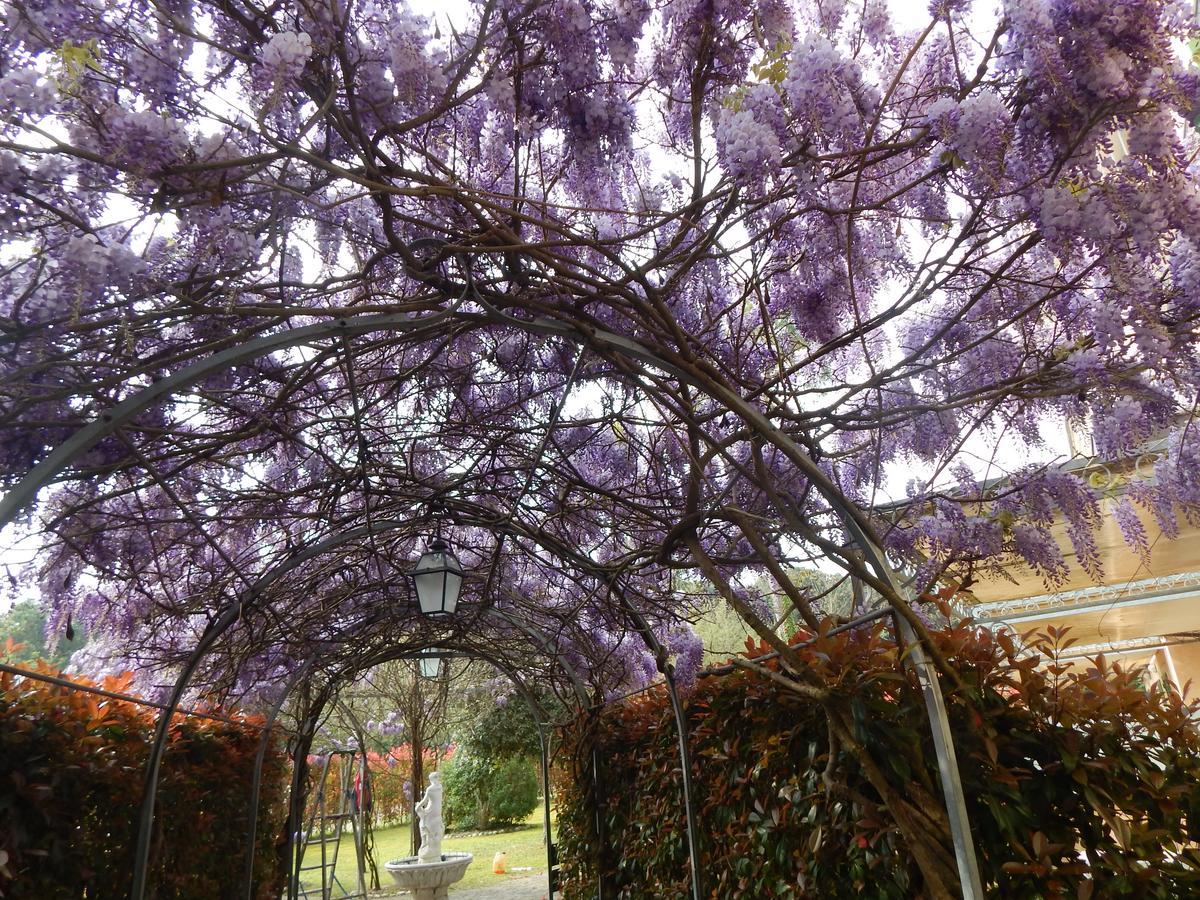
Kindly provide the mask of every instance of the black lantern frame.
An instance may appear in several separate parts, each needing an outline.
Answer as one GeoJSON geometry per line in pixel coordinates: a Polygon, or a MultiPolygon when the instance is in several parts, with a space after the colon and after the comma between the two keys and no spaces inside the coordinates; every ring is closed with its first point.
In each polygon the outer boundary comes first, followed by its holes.
{"type": "Polygon", "coordinates": [[[455,614],[463,581],[463,570],[461,564],[448,545],[439,535],[431,543],[409,575],[412,579],[421,613],[428,616],[448,616],[455,614]]]}

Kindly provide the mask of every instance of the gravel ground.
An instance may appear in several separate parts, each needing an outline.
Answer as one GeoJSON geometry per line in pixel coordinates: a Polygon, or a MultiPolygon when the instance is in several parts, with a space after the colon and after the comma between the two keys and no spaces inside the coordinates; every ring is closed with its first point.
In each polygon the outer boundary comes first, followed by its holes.
{"type": "Polygon", "coordinates": [[[508,879],[504,883],[482,888],[467,889],[460,891],[450,890],[449,895],[452,900],[544,900],[547,894],[547,881],[545,873],[539,875],[508,879]]]}
{"type": "MultiPolygon", "coordinates": [[[[502,883],[486,887],[457,890],[451,887],[449,893],[451,900],[545,900],[547,893],[547,882],[545,873],[537,875],[507,879],[502,883]]],[[[371,894],[372,900],[405,900],[411,896],[408,892],[391,894],[371,894]]]]}

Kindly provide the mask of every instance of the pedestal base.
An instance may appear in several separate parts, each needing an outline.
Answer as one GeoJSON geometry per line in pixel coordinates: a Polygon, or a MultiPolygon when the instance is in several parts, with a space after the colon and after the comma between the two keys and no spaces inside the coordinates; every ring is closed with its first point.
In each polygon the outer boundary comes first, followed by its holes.
{"type": "Polygon", "coordinates": [[[448,889],[443,886],[432,888],[414,888],[412,897],[416,900],[447,900],[448,896],[448,889]]]}

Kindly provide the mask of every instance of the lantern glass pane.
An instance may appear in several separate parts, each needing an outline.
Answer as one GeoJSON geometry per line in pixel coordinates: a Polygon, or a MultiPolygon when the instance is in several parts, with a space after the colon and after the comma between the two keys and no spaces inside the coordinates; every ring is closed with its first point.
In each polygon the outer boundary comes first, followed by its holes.
{"type": "Polygon", "coordinates": [[[451,570],[446,573],[445,578],[444,610],[448,615],[455,612],[461,589],[463,577],[459,572],[451,570]]]}
{"type": "Polygon", "coordinates": [[[427,614],[434,614],[443,612],[443,605],[444,589],[447,576],[445,570],[438,570],[419,572],[413,576],[421,612],[427,614]]]}
{"type": "Polygon", "coordinates": [[[440,673],[441,659],[437,657],[429,656],[419,657],[420,673],[424,678],[434,678],[438,677],[440,673]]]}

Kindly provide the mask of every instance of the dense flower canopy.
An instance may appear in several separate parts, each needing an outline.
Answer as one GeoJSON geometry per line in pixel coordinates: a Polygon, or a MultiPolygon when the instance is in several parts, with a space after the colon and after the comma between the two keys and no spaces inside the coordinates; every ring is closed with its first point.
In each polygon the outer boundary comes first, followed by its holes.
{"type": "Polygon", "coordinates": [[[897,23],[884,3],[693,0],[477,0],[457,22],[392,1],[5,0],[0,56],[0,470],[12,486],[81,426],[217,353],[274,337],[265,350],[206,368],[113,426],[63,467],[29,513],[46,546],[35,571],[58,632],[74,619],[111,636],[110,650],[144,666],[176,662],[238,597],[238,618],[213,657],[208,683],[236,694],[273,683],[313,656],[350,663],[365,648],[423,640],[403,577],[440,519],[469,572],[464,609],[508,611],[535,626],[599,683],[638,682],[655,669],[640,640],[629,638],[630,608],[639,609],[685,671],[697,662],[689,594],[721,594],[745,614],[767,616],[745,585],[766,574],[778,593],[813,615],[781,567],[827,558],[889,590],[860,560],[833,503],[850,502],[855,522],[918,576],[912,591],[1015,552],[1053,580],[1065,566],[1047,526],[1065,515],[1080,559],[1090,561],[1099,500],[1089,485],[1057,469],[1013,466],[1001,492],[984,494],[977,447],[1037,446],[1046,422],[1091,421],[1100,455],[1118,457],[1167,434],[1155,481],[1136,496],[1167,528],[1200,500],[1200,446],[1190,422],[1200,370],[1195,325],[1200,303],[1200,188],[1194,175],[1196,75],[1185,46],[1196,32],[1186,3],[1009,0],[994,17],[989,3],[938,0],[913,23],[897,23]],[[869,511],[896,480],[910,480],[902,514],[872,523],[869,511]]]}

